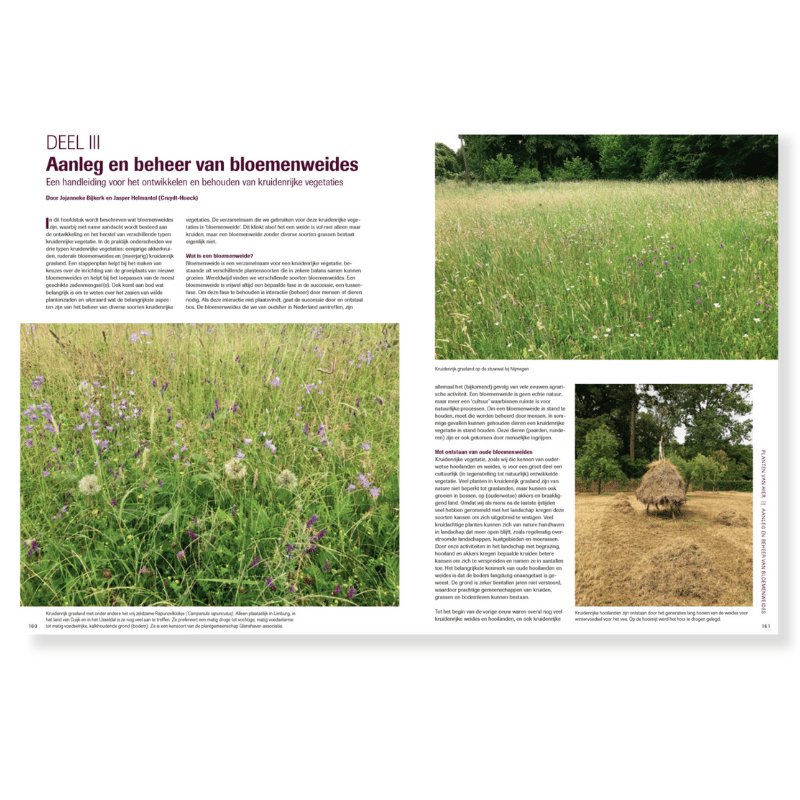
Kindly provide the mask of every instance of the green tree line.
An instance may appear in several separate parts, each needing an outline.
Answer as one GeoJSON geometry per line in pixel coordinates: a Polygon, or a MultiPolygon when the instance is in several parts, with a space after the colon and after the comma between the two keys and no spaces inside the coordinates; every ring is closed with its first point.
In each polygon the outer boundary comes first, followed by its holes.
{"type": "Polygon", "coordinates": [[[687,483],[731,481],[753,480],[753,450],[748,442],[752,429],[752,422],[748,417],[753,408],[749,400],[750,385],[696,384],[577,384],[575,392],[575,443],[576,477],[590,482],[619,481],[642,478],[651,462],[659,457],[659,444],[663,443],[664,453],[680,472],[687,483]],[[674,431],[680,427],[685,429],[684,443],[679,444],[674,431]]]}
{"type": "Polygon", "coordinates": [[[778,135],[701,135],[460,135],[464,145],[456,152],[443,143],[436,143],[436,179],[463,179],[465,175],[465,159],[470,179],[481,181],[531,183],[546,180],[558,181],[600,179],[629,180],[722,180],[778,177],[778,135]]]}

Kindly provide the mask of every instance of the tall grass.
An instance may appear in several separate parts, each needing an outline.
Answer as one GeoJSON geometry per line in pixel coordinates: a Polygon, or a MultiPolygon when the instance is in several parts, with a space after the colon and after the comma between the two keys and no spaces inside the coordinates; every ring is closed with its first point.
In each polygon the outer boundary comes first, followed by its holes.
{"type": "Polygon", "coordinates": [[[778,184],[773,180],[741,182],[687,183],[635,183],[617,182],[545,183],[531,186],[438,184],[436,190],[436,352],[438,358],[673,359],[773,359],[778,357],[778,184]]]}
{"type": "Polygon", "coordinates": [[[399,603],[399,342],[397,325],[30,325],[21,327],[21,604],[26,605],[386,605],[399,603]]]}

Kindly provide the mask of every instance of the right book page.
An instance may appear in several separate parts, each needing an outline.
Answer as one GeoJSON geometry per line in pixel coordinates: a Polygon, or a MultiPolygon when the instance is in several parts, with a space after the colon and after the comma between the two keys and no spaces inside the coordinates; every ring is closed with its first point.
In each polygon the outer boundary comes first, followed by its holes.
{"type": "Polygon", "coordinates": [[[777,633],[778,584],[778,137],[774,135],[463,135],[436,144],[436,302],[434,394],[434,620],[440,630],[566,633],[777,633]]]}

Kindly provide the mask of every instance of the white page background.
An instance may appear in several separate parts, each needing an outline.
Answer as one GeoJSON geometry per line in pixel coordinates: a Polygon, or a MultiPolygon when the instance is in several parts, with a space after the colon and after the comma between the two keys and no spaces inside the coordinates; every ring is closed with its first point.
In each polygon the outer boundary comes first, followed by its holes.
{"type": "MultiPolygon", "coordinates": [[[[20,324],[13,300],[26,292],[25,210],[17,206],[17,187],[25,184],[24,133],[32,128],[193,124],[316,125],[322,122],[369,127],[380,140],[382,126],[433,142],[439,131],[770,132],[781,135],[782,384],[781,389],[781,634],[776,637],[339,637],[43,638],[19,634],[16,522],[12,513],[4,554],[3,616],[7,657],[4,706],[13,744],[9,788],[38,796],[81,789],[84,794],[234,796],[248,789],[301,796],[485,796],[510,790],[567,797],[600,796],[780,796],[796,743],[793,719],[797,713],[797,553],[792,490],[796,484],[797,307],[797,124],[793,30],[782,4],[764,3],[740,13],[683,2],[659,8],[630,3],[522,10],[444,4],[419,15],[407,9],[306,4],[299,15],[244,3],[186,9],[147,3],[115,9],[106,5],[44,3],[10,26],[7,57],[11,105],[4,136],[7,180],[4,194],[9,284],[3,325],[8,335],[20,324]]],[[[386,149],[385,178],[409,205],[420,203],[386,149]]],[[[428,294],[432,299],[432,221],[420,270],[430,270],[428,294]]],[[[433,317],[420,320],[419,348],[432,341],[433,317]]],[[[404,331],[403,370],[408,370],[413,332],[404,331]]],[[[17,458],[11,458],[5,481],[13,486],[17,458]]],[[[9,353],[5,371],[16,375],[16,353],[9,353]]],[[[403,417],[404,429],[430,423],[403,417]]],[[[14,389],[5,400],[16,420],[14,389]]],[[[416,532],[403,527],[404,548],[416,532]]],[[[433,215],[432,179],[426,209],[433,215]]]]}

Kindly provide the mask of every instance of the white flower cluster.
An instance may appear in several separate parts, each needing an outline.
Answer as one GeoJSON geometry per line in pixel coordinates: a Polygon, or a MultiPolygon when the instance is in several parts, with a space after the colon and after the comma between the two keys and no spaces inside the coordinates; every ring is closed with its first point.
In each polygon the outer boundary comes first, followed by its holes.
{"type": "Polygon", "coordinates": [[[298,480],[294,473],[287,469],[285,469],[276,477],[276,482],[279,487],[289,490],[294,490],[298,484],[298,480]]]}
{"type": "Polygon", "coordinates": [[[233,480],[239,480],[244,478],[247,472],[246,465],[235,457],[225,463],[224,467],[227,477],[233,480]]]}
{"type": "Polygon", "coordinates": [[[95,474],[85,475],[79,482],[78,489],[82,494],[89,496],[99,493],[101,490],[101,486],[99,480],[95,474]]]}

